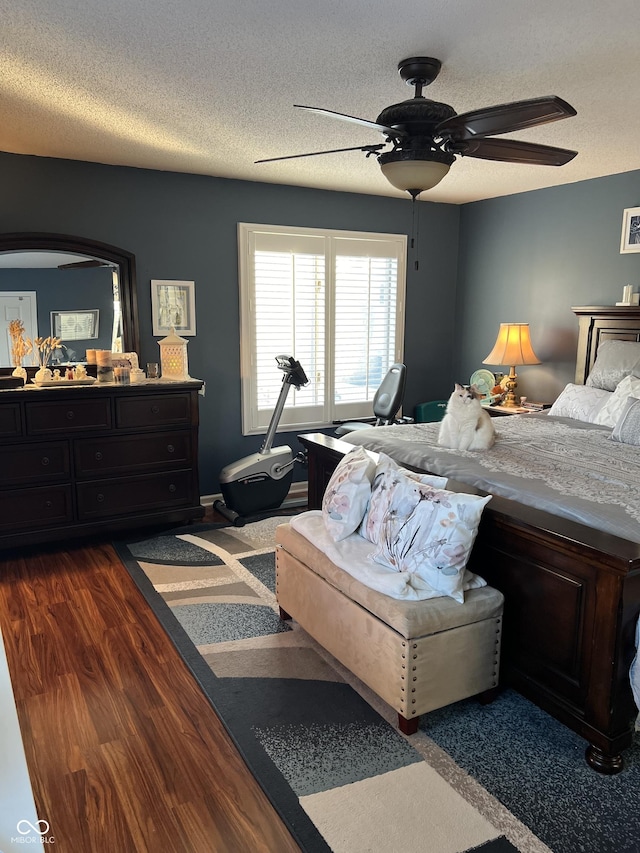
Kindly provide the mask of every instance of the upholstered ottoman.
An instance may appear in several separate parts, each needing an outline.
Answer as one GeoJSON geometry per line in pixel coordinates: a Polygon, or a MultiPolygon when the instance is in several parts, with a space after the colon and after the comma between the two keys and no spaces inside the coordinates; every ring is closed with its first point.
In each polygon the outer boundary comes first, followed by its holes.
{"type": "Polygon", "coordinates": [[[463,605],[446,596],[420,601],[397,600],[370,588],[337,566],[310,541],[286,523],[276,528],[276,595],[282,619],[293,618],[325,649],[397,711],[399,728],[407,735],[417,731],[420,714],[481,693],[487,701],[498,683],[503,603],[502,593],[488,586],[467,590],[463,605]]]}

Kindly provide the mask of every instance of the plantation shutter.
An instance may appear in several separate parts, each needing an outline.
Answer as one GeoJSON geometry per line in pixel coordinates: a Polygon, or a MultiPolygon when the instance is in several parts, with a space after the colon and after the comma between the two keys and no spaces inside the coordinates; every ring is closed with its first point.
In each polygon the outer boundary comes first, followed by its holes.
{"type": "Polygon", "coordinates": [[[280,421],[282,429],[328,425],[333,419],[372,415],[371,400],[390,364],[401,358],[401,320],[397,311],[404,291],[404,264],[405,238],[383,235],[340,236],[345,232],[325,232],[315,229],[291,229],[239,224],[239,245],[241,296],[241,342],[244,434],[265,432],[281,391],[283,374],[277,368],[275,357],[280,354],[293,355],[302,364],[310,383],[298,391],[291,387],[280,421]]]}
{"type": "Polygon", "coordinates": [[[389,242],[348,239],[336,239],[335,275],[334,362],[334,417],[341,419],[371,415],[371,404],[376,391],[391,364],[396,360],[401,335],[397,327],[398,266],[399,258],[391,253],[389,242]]]}

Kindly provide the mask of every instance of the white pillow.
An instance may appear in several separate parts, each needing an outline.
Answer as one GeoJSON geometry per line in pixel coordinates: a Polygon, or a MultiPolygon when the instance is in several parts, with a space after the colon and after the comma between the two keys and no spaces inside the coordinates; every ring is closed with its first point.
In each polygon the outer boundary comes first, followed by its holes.
{"type": "Polygon", "coordinates": [[[640,399],[628,396],[627,401],[615,426],[610,437],[612,440],[636,446],[640,446],[640,399]]]}
{"type": "Polygon", "coordinates": [[[397,571],[413,573],[443,595],[464,603],[464,589],[485,585],[485,581],[465,569],[476,536],[483,509],[491,498],[452,492],[421,484],[419,500],[410,508],[402,499],[394,500],[381,525],[378,547],[372,556],[373,560],[397,571]]]}
{"type": "Polygon", "coordinates": [[[623,378],[631,374],[640,359],[640,343],[631,341],[604,340],[599,346],[594,364],[586,381],[586,385],[613,392],[623,378]]]}
{"type": "Polygon", "coordinates": [[[322,514],[326,529],[334,541],[340,541],[354,532],[361,523],[371,494],[371,484],[376,467],[376,463],[363,447],[358,446],[346,454],[338,464],[331,477],[324,493],[322,503],[322,514]]]}
{"type": "Polygon", "coordinates": [[[589,423],[594,423],[594,419],[601,408],[611,396],[611,392],[598,388],[568,383],[559,396],[548,411],[548,415],[562,416],[589,423]]]}
{"type": "Polygon", "coordinates": [[[400,466],[386,454],[380,453],[369,501],[359,532],[361,536],[374,544],[378,544],[380,527],[393,501],[404,506],[413,507],[420,499],[420,486],[425,485],[443,488],[447,486],[447,478],[413,472],[400,466]]]}
{"type": "Polygon", "coordinates": [[[640,398],[640,378],[633,377],[631,374],[622,379],[609,399],[599,411],[594,419],[594,423],[606,426],[615,427],[620,417],[629,397],[640,398]]]}

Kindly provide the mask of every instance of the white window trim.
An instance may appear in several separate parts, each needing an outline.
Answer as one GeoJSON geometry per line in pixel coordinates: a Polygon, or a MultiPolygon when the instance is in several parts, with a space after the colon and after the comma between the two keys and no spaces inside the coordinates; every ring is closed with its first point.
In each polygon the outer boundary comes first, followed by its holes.
{"type": "MultiPolygon", "coordinates": [[[[398,279],[396,297],[395,352],[394,358],[396,362],[403,362],[405,314],[407,238],[405,234],[350,231],[302,227],[266,225],[240,222],[238,226],[240,323],[240,345],[242,428],[243,435],[257,435],[266,433],[267,425],[256,425],[257,415],[254,404],[257,397],[256,372],[253,368],[251,339],[253,334],[251,288],[249,284],[254,271],[250,252],[250,238],[254,232],[264,232],[319,237],[369,241],[397,242],[398,279]]],[[[350,412],[347,407],[341,407],[339,415],[331,414],[332,403],[325,399],[323,419],[319,420],[306,420],[302,417],[304,408],[286,408],[282,413],[277,432],[283,432],[330,427],[334,417],[347,418],[362,416],[362,412],[350,412]]],[[[332,332],[334,317],[334,299],[328,299],[325,314],[325,336],[328,341],[332,332]]],[[[328,386],[332,388],[334,384],[332,347],[325,347],[325,372],[328,386]]],[[[336,243],[330,242],[330,247],[326,254],[328,268],[333,269],[335,259],[333,247],[336,243]]],[[[278,368],[274,359],[274,372],[278,368]]]]}

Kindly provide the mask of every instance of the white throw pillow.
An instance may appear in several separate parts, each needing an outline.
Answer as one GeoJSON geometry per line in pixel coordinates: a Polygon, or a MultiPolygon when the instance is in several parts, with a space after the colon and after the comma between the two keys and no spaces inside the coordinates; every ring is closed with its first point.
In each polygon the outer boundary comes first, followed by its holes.
{"type": "Polygon", "coordinates": [[[374,544],[378,544],[381,525],[393,501],[402,506],[412,508],[420,499],[420,486],[425,485],[441,488],[447,487],[447,478],[433,475],[416,473],[402,467],[384,453],[380,453],[368,506],[359,531],[360,535],[374,544]]]}
{"type": "Polygon", "coordinates": [[[594,364],[586,381],[586,385],[610,391],[614,391],[616,387],[624,377],[630,375],[640,359],[640,342],[626,341],[604,340],[599,346],[594,364]]]}
{"type": "Polygon", "coordinates": [[[640,398],[640,378],[633,377],[631,374],[622,379],[609,399],[599,411],[595,418],[594,423],[615,428],[629,397],[640,398]]]}
{"type": "Polygon", "coordinates": [[[595,418],[602,407],[611,396],[611,392],[598,388],[568,383],[559,396],[548,411],[548,415],[561,416],[593,424],[595,418]]]}
{"type": "Polygon", "coordinates": [[[628,397],[620,416],[614,428],[610,437],[612,440],[636,446],[640,446],[640,399],[632,397],[628,397]]]}
{"type": "Polygon", "coordinates": [[[322,507],[322,514],[327,531],[334,541],[340,541],[356,531],[363,519],[371,493],[371,485],[376,467],[374,460],[363,447],[356,447],[345,455],[334,470],[323,496],[322,507]]]}
{"type": "Polygon", "coordinates": [[[410,507],[401,500],[394,500],[381,525],[378,547],[372,557],[374,561],[399,571],[413,573],[430,585],[433,589],[459,602],[464,603],[464,589],[476,585],[485,585],[484,581],[465,569],[475,540],[483,509],[491,498],[447,491],[421,484],[419,501],[410,507]]]}

